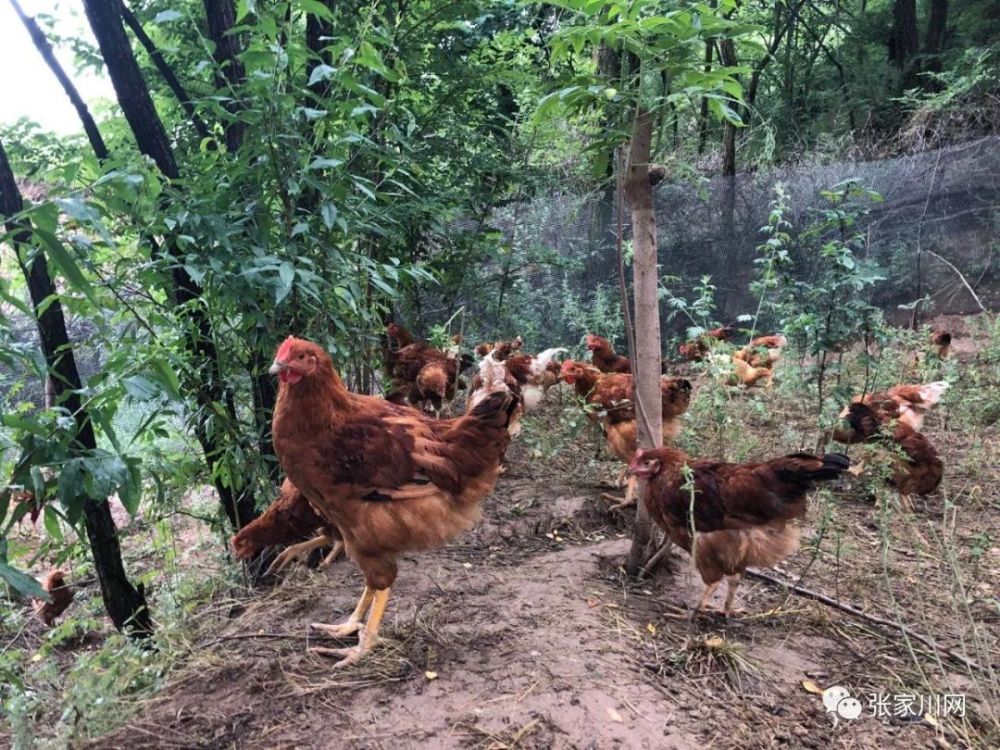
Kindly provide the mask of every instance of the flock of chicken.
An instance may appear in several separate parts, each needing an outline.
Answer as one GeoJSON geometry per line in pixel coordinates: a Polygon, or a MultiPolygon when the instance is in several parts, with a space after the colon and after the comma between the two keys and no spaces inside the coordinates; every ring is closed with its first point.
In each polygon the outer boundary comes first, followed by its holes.
{"type": "MultiPolygon", "coordinates": [[[[535,355],[526,354],[521,339],[478,345],[478,370],[466,386],[459,375],[475,361],[461,353],[459,336],[443,351],[415,339],[400,324],[389,324],[382,367],[393,384],[385,399],[347,392],[327,353],[313,343],[290,337],[279,348],[271,371],[281,379],[273,426],[276,450],[286,477],[279,496],[263,514],[233,537],[231,546],[239,559],[251,559],[267,547],[288,545],[270,564],[273,572],[320,549],[329,548],[320,566],[328,566],[345,549],[364,574],[366,587],[353,613],[339,625],[313,624],[319,630],[339,639],[359,631],[358,646],[346,649],[316,648],[351,664],[372,648],[396,573],[396,558],[402,553],[441,546],[479,518],[481,501],[494,487],[510,438],[518,432],[520,415],[537,407],[551,387],[561,382],[573,387],[588,418],[602,430],[609,451],[622,462],[626,496],[616,509],[636,503],[638,477],[649,481],[642,501],[673,543],[690,552],[706,587],[696,610],[709,610],[709,599],[724,577],[728,585],[723,612],[733,614],[737,586],[747,566],[770,567],[796,551],[799,531],[791,522],[806,514],[805,496],[816,482],[833,479],[851,466],[844,455],[796,453],[761,463],[732,464],[691,459],[673,445],[692,396],[692,382],[682,377],[661,376],[662,437],[666,448],[637,451],[637,425],[630,360],[615,353],[607,340],[592,333],[585,338],[592,362],[556,359],[567,350],[555,347],[535,355]],[[456,419],[437,419],[458,388],[468,388],[465,415],[456,419]]],[[[949,384],[939,381],[925,385],[899,385],[885,392],[856,397],[843,411],[833,439],[845,443],[878,442],[894,448],[890,481],[909,510],[910,496],[931,493],[941,481],[944,465],[921,430],[925,413],[939,401],[949,384]]],[[[718,342],[731,340],[737,330],[726,325],[680,346],[680,355],[693,362],[711,358],[732,363],[731,384],[770,384],[786,339],[778,335],[760,336],[730,355],[719,354],[718,342]]],[[[63,572],[56,570],[42,583],[52,600],[35,604],[36,616],[50,626],[73,599],[63,572]]],[[[938,331],[932,339],[940,358],[948,357],[950,335],[938,331]]]]}
{"type": "MultiPolygon", "coordinates": [[[[692,459],[673,446],[692,395],[692,382],[682,377],[661,376],[664,448],[639,451],[630,360],[615,353],[605,338],[588,335],[591,363],[558,359],[564,348],[528,355],[520,339],[477,346],[478,369],[466,387],[459,376],[472,359],[459,356],[459,339],[448,352],[415,340],[400,324],[389,325],[383,365],[393,385],[386,399],[348,392],[327,353],[314,343],[289,336],[278,349],[271,370],[281,381],[272,427],[276,453],[286,477],[279,497],[262,516],[235,535],[231,543],[238,559],[249,559],[268,546],[294,543],[278,555],[271,567],[276,570],[320,547],[332,547],[323,564],[329,564],[343,548],[363,572],[366,586],[352,614],[339,625],[314,623],[313,628],[339,639],[358,633],[358,645],[346,649],[315,648],[317,652],[341,657],[338,666],[355,662],[374,646],[401,554],[438,547],[477,522],[481,502],[492,490],[523,412],[537,407],[550,387],[561,381],[573,387],[589,419],[601,426],[607,445],[629,474],[623,506],[636,502],[637,477],[648,481],[642,499],[651,515],[675,544],[690,552],[706,587],[697,609],[709,609],[709,599],[724,577],[728,585],[724,613],[733,615],[736,588],[747,566],[771,566],[796,551],[799,533],[792,521],[805,516],[807,493],[819,482],[834,479],[851,466],[844,454],[795,453],[759,463],[734,464],[692,459]],[[465,413],[458,418],[437,418],[460,386],[468,389],[465,413]]],[[[879,442],[895,446],[891,482],[904,498],[933,491],[942,479],[942,462],[920,430],[924,414],[940,399],[948,384],[941,382],[922,386],[898,386],[886,392],[857,397],[845,408],[834,438],[844,443],[879,442]]],[[[782,336],[764,336],[732,355],[735,377],[746,386],[769,382],[785,341],[782,336]]],[[[716,355],[713,339],[729,339],[736,331],[724,327],[680,347],[688,360],[716,355]]]]}

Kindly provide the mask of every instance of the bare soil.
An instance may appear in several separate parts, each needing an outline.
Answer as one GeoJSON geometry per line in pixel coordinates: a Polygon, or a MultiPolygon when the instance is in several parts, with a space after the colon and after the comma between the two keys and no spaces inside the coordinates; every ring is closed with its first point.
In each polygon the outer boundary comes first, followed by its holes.
{"type": "MultiPolygon", "coordinates": [[[[934,638],[937,650],[881,626],[759,580],[745,579],[738,600],[748,613],[734,619],[689,614],[703,587],[684,553],[675,550],[650,577],[636,582],[621,574],[633,511],[612,512],[604,498],[619,470],[586,429],[574,436],[562,426],[574,405],[555,396],[512,445],[507,469],[484,507],[484,521],[445,548],[404,558],[383,627],[384,641],[367,661],[336,671],[330,660],[305,651],[318,641],[308,630],[309,622],[339,622],[354,606],[362,580],[351,561],[341,560],[325,572],[296,568],[271,587],[222,589],[198,614],[197,637],[180,657],[163,690],[134,711],[121,728],[86,745],[95,748],[933,748],[1000,746],[997,671],[1000,667],[999,538],[1000,441],[995,423],[971,427],[945,407],[931,414],[924,428],[946,459],[946,480],[939,493],[918,500],[916,514],[899,513],[891,498],[851,476],[813,497],[799,552],[771,573],[934,638]],[[840,684],[864,702],[869,694],[967,694],[966,718],[905,715],[833,720],[815,690],[840,684]],[[948,656],[949,649],[980,663],[971,670],[948,656]]],[[[764,457],[802,448],[816,434],[815,417],[777,390],[728,397],[736,421],[719,440],[729,458],[764,457]]],[[[712,456],[711,407],[689,414],[688,439],[712,456]]],[[[182,552],[199,548],[189,524],[183,535],[182,552]]],[[[193,552],[190,564],[208,565],[193,552]]]]}
{"type": "MultiPolygon", "coordinates": [[[[362,585],[360,575],[348,560],[323,573],[298,568],[273,589],[240,591],[215,604],[216,616],[165,689],[120,730],[93,743],[91,747],[382,748],[433,747],[531,748],[864,747],[895,748],[988,746],[992,732],[989,709],[975,708],[979,676],[888,630],[767,584],[748,579],[739,599],[749,614],[730,620],[688,615],[702,588],[685,555],[676,551],[652,577],[636,584],[618,570],[628,547],[628,512],[612,513],[601,495],[618,468],[607,459],[593,460],[595,445],[585,433],[552,456],[539,458],[531,441],[517,443],[481,524],[446,548],[403,559],[384,628],[385,642],[368,662],[339,672],[328,659],[307,653],[310,621],[337,622],[351,610],[362,585]],[[970,717],[963,723],[913,716],[834,721],[805,685],[845,685],[852,693],[969,692],[970,717]]],[[[966,541],[988,529],[996,534],[996,496],[981,473],[971,475],[961,465],[968,443],[952,443],[939,414],[926,426],[951,458],[950,486],[972,483],[993,495],[969,504],[961,514],[945,513],[940,496],[923,499],[916,515],[892,519],[899,540],[883,555],[879,511],[853,479],[834,489],[836,506],[817,501],[803,530],[803,549],[776,572],[869,612],[901,620],[960,653],[997,655],[996,546],[992,547],[967,582],[966,617],[955,610],[951,572],[932,549],[911,541],[942,534],[942,524],[957,524],[955,539],[966,541]],[[970,648],[975,636],[989,643],[984,649],[970,648]]],[[[554,403],[538,423],[550,423],[559,416],[554,403]]]]}

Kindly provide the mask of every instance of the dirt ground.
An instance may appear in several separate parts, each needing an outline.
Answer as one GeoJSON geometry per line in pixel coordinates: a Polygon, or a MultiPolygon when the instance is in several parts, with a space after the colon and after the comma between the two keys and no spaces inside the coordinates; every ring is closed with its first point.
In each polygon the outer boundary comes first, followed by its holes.
{"type": "MultiPolygon", "coordinates": [[[[567,394],[555,396],[512,445],[506,470],[484,507],[484,521],[445,548],[403,558],[383,627],[384,641],[370,659],[341,671],[305,649],[312,644],[333,645],[309,635],[309,622],[340,622],[352,608],[363,585],[357,569],[343,558],[325,572],[295,567],[273,586],[222,590],[198,614],[197,634],[157,695],[136,708],[123,727],[84,746],[95,748],[952,748],[1000,746],[997,672],[1000,668],[1000,603],[997,598],[1000,526],[1000,442],[996,422],[972,430],[945,408],[930,414],[924,429],[945,457],[947,474],[941,492],[918,500],[912,516],[875,502],[858,478],[847,477],[812,498],[799,552],[770,573],[889,621],[903,622],[937,643],[934,649],[893,629],[757,579],[746,579],[737,598],[748,614],[730,619],[689,616],[703,588],[685,553],[674,550],[651,576],[637,582],[621,574],[633,511],[612,511],[606,498],[618,469],[586,429],[574,435],[563,426],[574,408],[567,394]],[[898,715],[833,720],[818,691],[840,684],[863,703],[876,694],[967,694],[965,719],[902,710],[898,715]],[[971,668],[949,656],[948,650],[978,663],[971,668]]],[[[731,397],[742,448],[730,430],[729,449],[762,457],[799,449],[815,431],[815,417],[776,390],[731,397]]],[[[711,452],[711,407],[689,416],[690,439],[711,452]]],[[[179,543],[195,548],[190,525],[179,543]]]]}
{"type": "MultiPolygon", "coordinates": [[[[683,553],[675,552],[666,566],[641,583],[629,583],[618,569],[628,548],[628,512],[612,512],[603,498],[616,465],[593,458],[595,445],[585,433],[569,449],[539,460],[531,443],[514,444],[508,469],[484,507],[484,522],[446,548],[403,559],[385,623],[383,646],[367,663],[339,672],[324,657],[308,654],[308,622],[337,622],[350,611],[361,588],[361,576],[347,560],[324,572],[296,569],[271,590],[248,590],[214,602],[215,616],[164,690],[119,731],[92,743],[91,747],[233,748],[451,748],[944,747],[989,746],[988,710],[960,722],[906,716],[834,721],[813,689],[839,684],[861,697],[869,693],[968,692],[970,709],[977,693],[975,675],[913,642],[914,657],[900,634],[759,581],[747,580],[739,599],[750,614],[730,620],[688,617],[702,587],[683,553]]],[[[889,575],[899,618],[961,653],[968,645],[951,603],[947,570],[926,551],[902,543],[879,565],[878,510],[847,481],[834,489],[837,533],[809,548],[828,506],[815,502],[803,532],[803,549],[776,573],[841,600],[893,620],[878,579],[889,575]],[[826,548],[838,535],[836,556],[826,548]]],[[[995,646],[999,628],[994,588],[998,550],[989,552],[991,571],[979,573],[965,601],[980,636],[995,646]]],[[[922,538],[954,520],[934,495],[922,501],[919,514],[896,523],[922,538]]],[[[996,527],[996,495],[961,516],[958,540],[996,527]]],[[[950,435],[935,415],[926,428],[941,439],[950,435]]],[[[962,445],[947,446],[951,456],[960,457],[962,445]]],[[[559,417],[554,404],[547,419],[559,417]]]]}

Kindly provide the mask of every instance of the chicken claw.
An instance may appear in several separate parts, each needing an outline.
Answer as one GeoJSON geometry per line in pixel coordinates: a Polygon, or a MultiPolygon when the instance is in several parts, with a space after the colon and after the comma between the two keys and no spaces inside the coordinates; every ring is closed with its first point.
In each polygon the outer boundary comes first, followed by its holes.
{"type": "Polygon", "coordinates": [[[313,623],[311,626],[337,638],[360,630],[358,646],[343,648],[309,647],[308,652],[326,656],[337,656],[344,657],[333,666],[337,669],[357,662],[366,653],[372,649],[378,641],[378,629],[389,598],[390,588],[374,590],[366,586],[355,610],[346,622],[339,626],[335,626],[313,623]],[[370,608],[368,618],[362,629],[360,620],[370,608]]]}
{"type": "MultiPolygon", "coordinates": [[[[264,575],[270,575],[281,571],[293,561],[304,562],[312,551],[329,543],[330,539],[325,534],[306,541],[290,546],[278,554],[266,571],[264,575]]],[[[336,545],[333,550],[338,550],[336,545]]]]}
{"type": "Polygon", "coordinates": [[[625,492],[624,499],[620,500],[616,497],[602,492],[602,498],[616,502],[610,509],[614,511],[620,510],[637,504],[637,480],[633,477],[629,477],[625,483],[625,492]]]}
{"type": "Polygon", "coordinates": [[[331,551],[327,555],[320,563],[318,567],[324,569],[330,566],[340,555],[344,549],[344,545],[342,541],[338,541],[333,544],[331,551]]]}
{"type": "Polygon", "coordinates": [[[310,627],[321,632],[326,635],[333,638],[344,638],[358,632],[363,627],[363,623],[358,619],[352,617],[342,623],[333,625],[321,623],[311,623],[310,627]]]}
{"type": "Polygon", "coordinates": [[[342,638],[358,632],[362,627],[364,617],[371,606],[375,595],[375,591],[366,586],[354,610],[345,622],[335,625],[320,623],[311,623],[310,627],[334,638],[342,638]]]}
{"type": "Polygon", "coordinates": [[[323,656],[336,657],[343,657],[333,664],[334,669],[346,667],[358,662],[371,647],[363,649],[360,645],[355,647],[343,648],[309,647],[308,652],[323,656]]]}

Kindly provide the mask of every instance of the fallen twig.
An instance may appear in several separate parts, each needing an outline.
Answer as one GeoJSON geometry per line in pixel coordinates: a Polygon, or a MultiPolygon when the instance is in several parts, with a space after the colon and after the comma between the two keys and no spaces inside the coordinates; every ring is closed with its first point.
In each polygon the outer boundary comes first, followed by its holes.
{"type": "Polygon", "coordinates": [[[255,639],[273,639],[296,640],[308,641],[328,639],[333,640],[343,640],[341,639],[333,639],[332,637],[320,634],[316,635],[301,635],[282,633],[246,633],[244,634],[237,634],[220,636],[192,647],[191,651],[198,650],[202,650],[219,643],[232,640],[255,639]]]}
{"type": "Polygon", "coordinates": [[[819,602],[847,613],[853,616],[878,625],[898,630],[908,637],[921,643],[936,652],[942,653],[957,662],[972,670],[987,672],[988,668],[962,654],[951,649],[940,646],[933,638],[914,632],[910,626],[867,613],[849,604],[844,603],[825,595],[788,582],[774,576],[757,571],[748,569],[745,574],[746,576],[778,585],[799,595],[819,602]]]}

